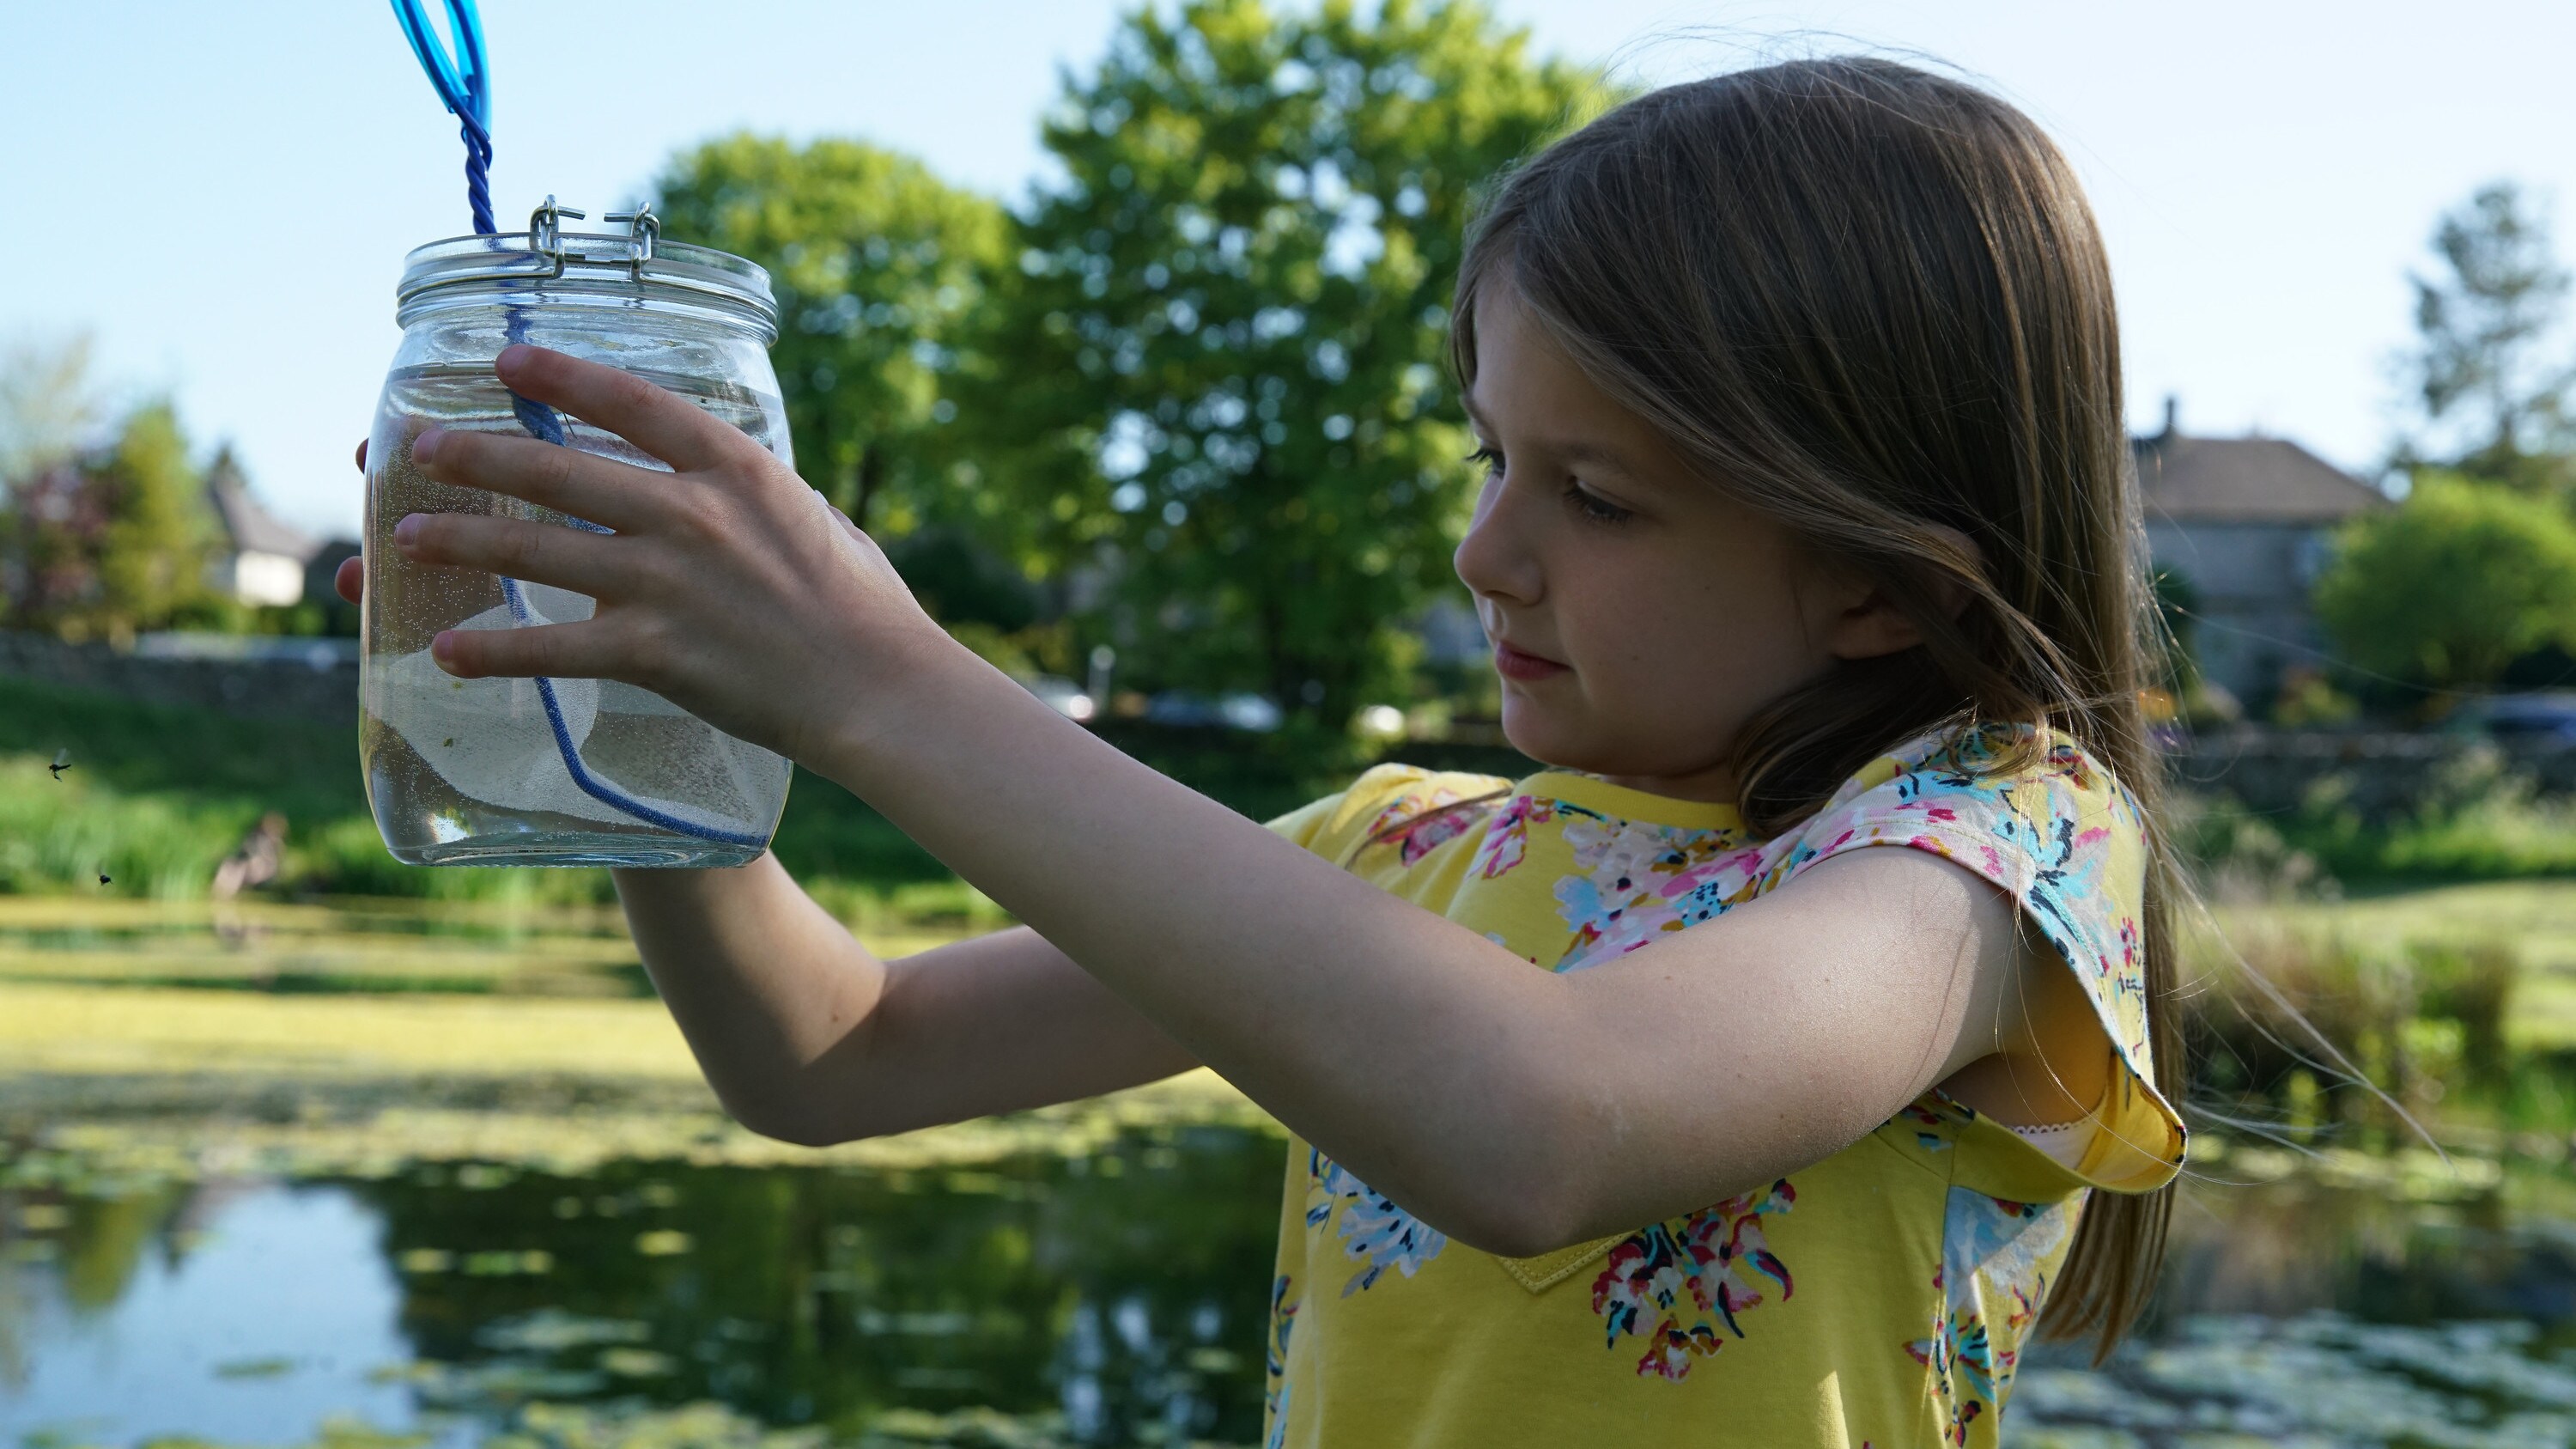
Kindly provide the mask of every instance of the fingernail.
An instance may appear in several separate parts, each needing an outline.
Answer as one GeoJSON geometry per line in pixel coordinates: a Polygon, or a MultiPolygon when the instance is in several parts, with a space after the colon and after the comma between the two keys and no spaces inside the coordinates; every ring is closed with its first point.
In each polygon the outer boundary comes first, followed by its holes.
{"type": "Polygon", "coordinates": [[[453,664],[455,630],[438,632],[431,643],[430,650],[434,661],[442,665],[453,664]]]}
{"type": "Polygon", "coordinates": [[[412,444],[412,454],[416,462],[425,463],[433,461],[438,446],[444,435],[444,429],[438,425],[426,429],[415,437],[412,444]]]}
{"type": "Polygon", "coordinates": [[[495,361],[496,371],[505,377],[516,372],[533,350],[525,344],[513,344],[502,349],[497,355],[495,361]]]}
{"type": "Polygon", "coordinates": [[[397,522],[393,532],[393,537],[396,544],[407,548],[413,544],[419,531],[421,515],[415,513],[406,515],[397,522]]]}

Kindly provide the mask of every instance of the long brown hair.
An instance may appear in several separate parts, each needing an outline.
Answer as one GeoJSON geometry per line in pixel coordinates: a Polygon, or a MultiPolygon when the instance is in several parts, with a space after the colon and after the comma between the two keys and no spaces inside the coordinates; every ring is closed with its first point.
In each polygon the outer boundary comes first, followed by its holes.
{"type": "MultiPolygon", "coordinates": [[[[1784,525],[1804,548],[1874,581],[1922,629],[1923,646],[1842,667],[1762,711],[1733,744],[1742,815],[1752,829],[1775,832],[1815,811],[1848,776],[1893,744],[1932,729],[2005,725],[2008,750],[2041,750],[2050,729],[2074,738],[2138,798],[2149,829],[2144,935],[2155,1085],[2179,1102],[2184,1071],[2172,920],[2180,880],[2156,822],[2161,770],[2139,702],[2160,655],[2126,428],[2112,281],[2094,219],[2065,157],[2026,115],[1972,86],[1889,60],[1842,58],[1786,63],[1658,90],[1628,101],[1521,165],[1491,195],[1464,260],[1451,332],[1455,365],[1472,382],[1477,293],[1507,285],[1595,383],[1651,422],[1719,488],[1784,525]]],[[[2047,1331],[2109,1351],[2141,1311],[2161,1262],[2171,1188],[2144,1195],[2094,1194],[2047,1312],[2047,1331]]]]}

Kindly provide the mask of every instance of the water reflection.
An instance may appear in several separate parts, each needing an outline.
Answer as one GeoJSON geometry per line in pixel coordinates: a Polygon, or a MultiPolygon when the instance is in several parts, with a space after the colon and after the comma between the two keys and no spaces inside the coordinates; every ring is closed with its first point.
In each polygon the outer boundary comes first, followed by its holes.
{"type": "Polygon", "coordinates": [[[530,1402],[721,1403],[758,1422],[857,1433],[890,1416],[984,1409],[1085,1444],[1258,1438],[1260,1341],[1282,1153],[1275,1137],[1208,1127],[1132,1135],[1095,1158],[1026,1160],[974,1171],[902,1173],[621,1164],[578,1179],[492,1166],[428,1167],[388,1180],[258,1192],[227,1206],[222,1188],[81,1202],[59,1221],[21,1198],[22,1232],[0,1285],[0,1437],[51,1429],[75,1442],[128,1442],[176,1430],[243,1443],[299,1442],[335,1412],[387,1429],[501,1430],[530,1402]]]}
{"type": "Polygon", "coordinates": [[[368,1382],[368,1369],[408,1357],[408,1345],[397,1325],[403,1290],[381,1253],[376,1216],[345,1192],[328,1188],[243,1189],[234,1185],[75,1201],[55,1216],[21,1205],[21,1223],[60,1223],[55,1234],[17,1237],[0,1279],[0,1434],[49,1430],[71,1443],[127,1443],[167,1434],[246,1444],[299,1442],[331,1413],[396,1423],[410,1410],[401,1388],[368,1382]]]}
{"type": "MultiPolygon", "coordinates": [[[[887,1408],[1061,1410],[1078,1438],[1128,1442],[1139,1425],[1164,1422],[1190,1436],[1256,1438],[1258,1387],[1228,1344],[1258,1342],[1281,1156],[1273,1139],[1213,1129],[1131,1139],[1103,1157],[923,1174],[617,1167],[585,1180],[485,1171],[469,1182],[397,1181],[354,1189],[383,1214],[389,1253],[422,1268],[451,1253],[455,1267],[412,1276],[402,1319],[420,1357],[453,1365],[534,1360],[552,1374],[592,1374],[581,1393],[621,1387],[667,1403],[714,1397],[772,1423],[858,1427],[887,1408]],[[626,1371],[588,1342],[532,1353],[526,1338],[496,1338],[489,1327],[559,1307],[641,1329],[624,1343],[626,1371]],[[545,1273],[515,1272],[496,1255],[544,1254],[545,1273]]],[[[571,1397],[569,1378],[544,1391],[571,1397]]]]}
{"type": "MultiPolygon", "coordinates": [[[[646,1443],[638,1423],[716,1440],[805,1425],[867,1443],[1252,1443],[1259,1435],[1259,1355],[1282,1151],[1276,1137],[1233,1127],[1132,1131],[1092,1158],[1029,1157],[968,1170],[697,1167],[624,1161],[578,1177],[497,1164],[423,1164],[379,1181],[172,1184],[0,1179],[0,1444],[131,1444],[173,1433],[240,1445],[312,1443],[336,1422],[462,1446],[544,1424],[560,1442],[646,1443]],[[577,1414],[607,1415],[615,1432],[564,1429],[577,1414]]],[[[2006,1427],[2016,1449],[2244,1442],[2499,1447],[2576,1442],[2576,1179],[2535,1168],[2484,1180],[2281,1180],[2194,1186],[2179,1213],[2168,1281],[2146,1336],[2100,1373],[2059,1352],[2026,1363],[2006,1427]]]]}

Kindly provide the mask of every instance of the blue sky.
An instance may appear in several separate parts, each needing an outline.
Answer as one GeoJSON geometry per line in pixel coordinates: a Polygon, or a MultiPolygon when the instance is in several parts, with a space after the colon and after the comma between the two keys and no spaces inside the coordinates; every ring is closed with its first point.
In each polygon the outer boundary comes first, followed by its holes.
{"type": "MultiPolygon", "coordinates": [[[[2353,468],[2382,453],[2401,397],[2386,360],[2410,335],[2407,284],[2437,214],[2489,178],[2514,177],[2541,191],[2562,231],[2576,222],[2576,90],[2564,76],[2576,46],[2576,5],[2469,0],[2443,5],[2284,3],[1674,3],[1670,0],[1498,0],[1497,10],[1547,48],[1650,81],[1701,74],[1784,52],[1853,46],[1926,52],[1984,80],[2046,123],[2075,158],[2110,238],[2123,312],[2134,422],[2152,426],[2166,393],[2179,393],[2187,431],[2288,435],[2353,468]]],[[[316,530],[354,527],[361,489],[348,460],[393,349],[392,286],[405,249],[465,229],[457,141],[380,0],[85,1],[8,7],[0,25],[10,72],[0,98],[0,340],[91,330],[105,380],[124,393],[170,392],[201,443],[230,439],[279,511],[316,530]]],[[[637,195],[673,149],[738,127],[798,137],[852,134],[920,155],[952,180],[1016,198],[1042,167],[1034,119],[1057,92],[1059,67],[1089,64],[1122,7],[1103,0],[955,0],[943,5],[814,0],[482,0],[495,77],[496,205],[508,219],[551,192],[594,213],[637,195]]]]}

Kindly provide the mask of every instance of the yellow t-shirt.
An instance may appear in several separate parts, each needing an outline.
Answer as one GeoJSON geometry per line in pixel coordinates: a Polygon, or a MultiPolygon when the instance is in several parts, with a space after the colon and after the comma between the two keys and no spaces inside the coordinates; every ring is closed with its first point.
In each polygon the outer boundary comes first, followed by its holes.
{"type": "Polygon", "coordinates": [[[2065,1257],[2089,1187],[2143,1192],[2170,1180],[2184,1152],[2182,1124],[2151,1085],[2139,924],[2145,860],[2137,806],[2100,764],[2061,739],[2034,768],[2002,776],[1979,744],[1926,736],[1873,763],[1803,825],[1768,841],[1745,833],[1731,807],[1665,799],[1578,775],[1546,772],[1521,781],[1380,766],[1347,790],[1274,822],[1272,828],[1381,887],[1484,934],[1547,970],[1579,970],[1715,916],[1845,849],[1886,844],[1932,850],[2002,887],[2076,972],[2122,1065],[2072,1168],[1936,1090],[1847,1148],[1770,1185],[1685,1216],[1529,1260],[1503,1259],[1451,1242],[1302,1141],[1291,1140],[1269,1336],[1268,1443],[1273,1449],[1598,1444],[1810,1446],[1991,1446],[2023,1341],[2065,1257]]]}

